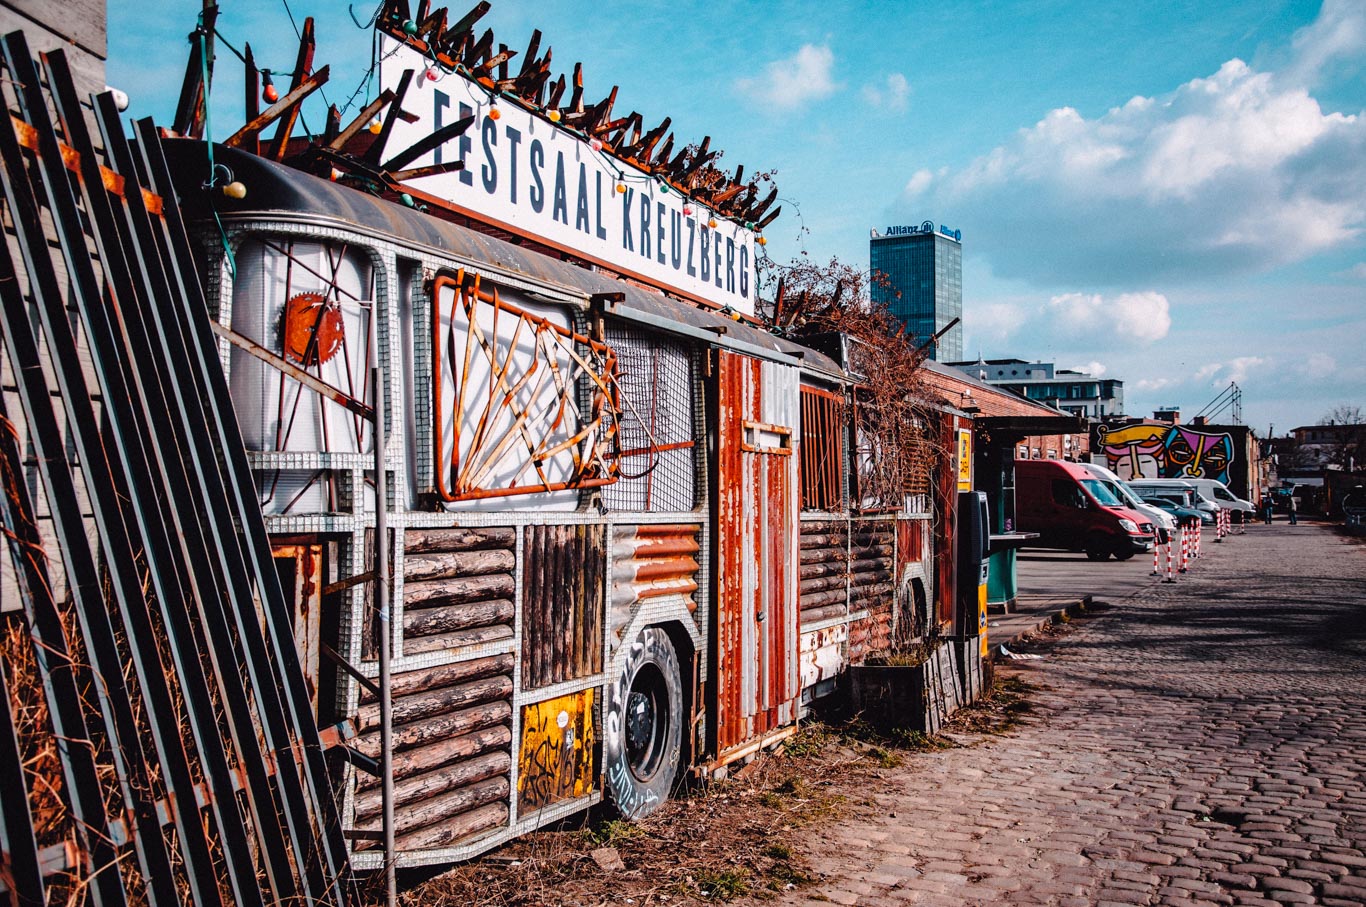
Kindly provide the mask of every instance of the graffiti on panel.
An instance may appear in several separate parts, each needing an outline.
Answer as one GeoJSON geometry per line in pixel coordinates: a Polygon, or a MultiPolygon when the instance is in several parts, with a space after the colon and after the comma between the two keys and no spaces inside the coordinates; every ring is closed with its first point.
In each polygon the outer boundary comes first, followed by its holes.
{"type": "Polygon", "coordinates": [[[1098,438],[1109,468],[1124,478],[1209,478],[1224,482],[1229,481],[1229,469],[1234,458],[1234,443],[1231,434],[1207,432],[1168,423],[1141,423],[1116,428],[1098,427],[1098,438]]]}
{"type": "Polygon", "coordinates": [[[520,810],[535,810],[557,802],[585,796],[593,791],[595,738],[593,718],[594,690],[587,690],[523,707],[518,786],[520,810]]]}

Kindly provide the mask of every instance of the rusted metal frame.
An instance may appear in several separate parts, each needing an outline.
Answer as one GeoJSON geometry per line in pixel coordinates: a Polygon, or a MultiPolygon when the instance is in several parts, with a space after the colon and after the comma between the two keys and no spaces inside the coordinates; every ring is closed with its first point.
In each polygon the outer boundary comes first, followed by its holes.
{"type": "MultiPolygon", "coordinates": [[[[32,126],[12,114],[9,114],[18,142],[21,147],[34,152],[38,150],[37,132],[32,126]]],[[[100,180],[108,191],[116,195],[122,195],[124,190],[124,182],[121,176],[100,164],[99,171],[100,180]]],[[[59,143],[63,159],[68,169],[74,174],[80,174],[80,155],[73,149],[64,143],[59,143]]],[[[162,202],[159,198],[147,199],[149,205],[159,207],[162,202]]]]}
{"type": "Polygon", "coordinates": [[[365,419],[373,419],[373,408],[331,385],[246,337],[216,322],[212,322],[210,326],[212,331],[232,344],[275,368],[321,395],[365,419]]]}
{"type": "MultiPolygon", "coordinates": [[[[79,254],[66,256],[73,276],[73,295],[81,314],[104,400],[104,414],[122,476],[114,470],[114,484],[126,506],[124,523],[136,528],[175,667],[191,731],[207,783],[207,801],[219,830],[228,877],[235,896],[251,902],[260,898],[247,830],[235,803],[234,771],[223,742],[209,680],[197,651],[197,635],[186,606],[193,600],[203,614],[203,598],[219,594],[219,583],[203,580],[201,571],[216,572],[218,565],[212,553],[206,558],[181,458],[185,439],[165,402],[165,388],[177,381],[167,362],[146,353],[147,267],[141,271],[142,283],[136,283],[125,255],[147,266],[146,250],[122,244],[133,237],[117,220],[106,196],[85,179],[85,208],[97,227],[93,232],[104,270],[107,295],[101,295],[88,259],[79,254]]],[[[45,54],[53,96],[66,133],[92,165],[95,152],[62,56],[45,54]]],[[[244,690],[235,695],[231,686],[242,678],[234,663],[230,670],[217,669],[217,688],[228,713],[240,697],[240,726],[251,727],[251,714],[244,690]]],[[[75,198],[49,186],[48,196],[57,218],[76,217],[75,198]]],[[[252,773],[254,734],[237,732],[233,746],[252,773]]],[[[277,841],[269,832],[274,814],[256,815],[263,848],[277,841]]],[[[172,786],[170,799],[194,799],[185,797],[184,786],[172,786]]],[[[211,623],[204,634],[215,641],[229,638],[213,632],[211,623]]],[[[209,654],[216,664],[219,646],[211,644],[209,654]]],[[[279,871],[288,872],[288,863],[277,856],[279,871]]],[[[192,871],[212,873],[210,863],[192,871]]],[[[162,668],[159,662],[144,669],[147,673],[162,668]]],[[[188,819],[182,814],[177,817],[178,829],[188,819]]]]}
{"type": "MultiPolygon", "coordinates": [[[[185,385],[184,376],[170,373],[169,363],[175,360],[178,345],[165,342],[172,293],[165,271],[169,258],[159,246],[147,213],[134,208],[123,212],[134,258],[139,263],[143,309],[127,305],[125,315],[134,350],[142,350],[148,366],[159,378],[160,395],[153,380],[144,384],[144,393],[153,394],[145,411],[155,429],[149,433],[153,455],[159,461],[168,499],[178,502],[165,521],[187,545],[187,577],[198,618],[212,644],[209,654],[234,747],[248,776],[247,800],[273,897],[303,897],[318,884],[306,876],[310,840],[297,831],[298,820],[291,811],[276,809],[276,794],[288,805],[295,772],[293,753],[266,732],[266,753],[258,739],[258,723],[270,725],[269,691],[278,680],[254,669],[243,651],[256,627],[243,625],[242,613],[254,614],[251,589],[240,573],[241,556],[230,534],[233,522],[211,512],[205,497],[206,471],[217,469],[208,428],[189,416],[199,400],[185,385]],[[207,552],[204,563],[195,566],[188,550],[207,552]],[[277,766],[274,774],[267,770],[272,760],[277,766]]],[[[106,98],[96,99],[106,146],[116,164],[131,181],[139,178],[115,113],[111,122],[106,98]]],[[[187,640],[180,647],[192,646],[187,613],[168,608],[167,623],[187,640]]],[[[182,670],[192,676],[202,668],[197,659],[184,658],[182,670]]],[[[202,755],[215,756],[214,741],[207,739],[200,745],[202,755]]]]}
{"type": "Polygon", "coordinates": [[[10,903],[17,907],[39,907],[47,902],[44,881],[44,874],[29,808],[23,761],[10,706],[8,679],[0,661],[0,723],[4,729],[0,731],[0,776],[8,780],[0,789],[0,852],[3,856],[5,884],[10,890],[10,903]]]}
{"type": "MultiPolygon", "coordinates": [[[[128,403],[120,369],[103,354],[100,320],[87,324],[92,366],[100,378],[104,395],[103,421],[95,416],[66,306],[41,224],[37,198],[27,180],[12,177],[26,172],[12,132],[0,129],[0,154],[4,156],[5,186],[38,311],[65,406],[71,439],[77,450],[111,582],[146,705],[144,710],[170,790],[190,790],[193,784],[178,722],[163,669],[137,564],[139,552],[149,555],[133,521],[127,472],[112,468],[110,447],[126,467],[124,444],[116,414],[128,403]]],[[[19,86],[20,107],[38,131],[37,173],[59,235],[73,304],[85,316],[98,309],[101,294],[86,248],[86,238],[37,75],[22,34],[15,33],[2,41],[7,65],[19,86]]],[[[196,903],[217,905],[220,901],[202,818],[191,797],[178,814],[178,835],[196,903]]],[[[102,682],[109,683],[108,669],[123,674],[117,648],[101,657],[102,682]]],[[[84,540],[72,535],[77,558],[87,555],[90,580],[99,577],[84,540]]],[[[96,646],[112,645],[113,635],[103,636],[103,627],[96,627],[96,646]]],[[[67,532],[85,534],[73,497],[75,524],[67,532]]]]}
{"type": "MultiPolygon", "coordinates": [[[[452,336],[458,310],[464,308],[467,324],[463,377],[469,376],[475,341],[483,349],[491,370],[488,392],[490,398],[481,417],[472,453],[482,447],[482,438],[495,394],[507,399],[514,399],[539,366],[539,357],[531,369],[514,384],[509,386],[506,375],[512,359],[499,364],[495,347],[478,325],[474,307],[480,301],[494,306],[495,337],[498,317],[505,311],[519,319],[514,334],[514,342],[526,323],[536,330],[538,339],[547,332],[571,342],[582,342],[606,358],[605,374],[612,375],[614,356],[605,345],[502,301],[496,293],[486,294],[479,290],[479,276],[466,277],[463,270],[454,275],[438,275],[432,286],[433,311],[434,407],[437,414],[434,441],[435,456],[439,459],[443,448],[441,387],[442,375],[441,350],[450,337],[442,337],[438,300],[443,289],[453,289],[452,307],[448,317],[452,336]]],[[[447,487],[444,467],[437,470],[437,490],[442,499],[450,501],[562,490],[574,487],[595,487],[615,481],[611,477],[557,483],[549,482],[538,463],[564,448],[563,444],[547,455],[527,434],[525,427],[527,413],[519,413],[516,424],[506,432],[499,448],[483,459],[482,476],[501,453],[503,446],[516,430],[524,440],[542,478],[541,486],[521,486],[499,489],[472,489],[462,485],[454,491],[447,487]]],[[[610,387],[571,347],[560,343],[603,393],[610,387]]],[[[469,464],[460,464],[458,437],[453,440],[451,468],[457,477],[467,477],[469,464]]],[[[463,381],[452,404],[458,426],[466,389],[463,381]]]]}
{"type": "MultiPolygon", "coordinates": [[[[256,67],[250,43],[246,42],[244,48],[244,122],[251,122],[256,119],[260,112],[261,88],[261,77],[260,70],[256,67]]],[[[259,141],[253,136],[251,142],[243,149],[259,155],[259,141]]]]}
{"type": "MultiPolygon", "coordinates": [[[[180,349],[187,351],[205,409],[209,432],[222,439],[221,481],[209,484],[227,524],[234,517],[243,534],[244,564],[261,600],[267,639],[261,640],[259,626],[253,622],[253,663],[273,665],[276,677],[283,677],[275,703],[296,733],[308,807],[314,817],[326,884],[323,896],[339,903],[352,891],[346,849],[328,775],[328,769],[292,636],[292,616],[280,588],[248,461],[211,331],[202,315],[209,310],[207,300],[191,263],[195,261],[178,207],[170,206],[158,221],[181,305],[174,310],[180,326],[180,349]]],[[[138,123],[139,151],[153,189],[170,192],[173,183],[155,126],[148,119],[138,123]]]]}
{"type": "MultiPolygon", "coordinates": [[[[357,669],[325,642],[320,644],[320,653],[354,679],[360,686],[379,698],[380,694],[379,686],[371,679],[357,669]]],[[[369,582],[375,579],[373,571],[363,574],[363,582],[369,582]]]]}
{"type": "MultiPolygon", "coordinates": [[[[131,433],[142,433],[143,475],[135,477],[135,516],[149,542],[149,564],[161,564],[152,569],[197,744],[210,786],[208,801],[226,838],[227,861],[246,860],[245,867],[229,866],[237,898],[261,899],[250,843],[230,786],[235,772],[228,764],[217,719],[201,728],[193,716],[217,714],[208,694],[209,681],[195,652],[195,631],[186,605],[191,603],[210,645],[208,654],[233,746],[240,760],[257,840],[273,896],[299,891],[279,814],[270,795],[270,757],[260,749],[250,697],[225,613],[242,607],[227,600],[231,588],[223,576],[234,555],[217,542],[211,516],[204,511],[192,476],[202,469],[203,457],[196,458],[196,445],[210,444],[211,438],[183,421],[181,376],[169,367],[174,358],[157,348],[158,319],[149,314],[168,293],[163,257],[144,218],[141,222],[126,206],[120,206],[117,222],[123,245],[102,250],[122,300],[123,345],[106,339],[115,359],[121,350],[131,374],[133,363],[141,363],[143,380],[135,380],[142,411],[119,412],[131,433]]],[[[118,167],[137,180],[115,111],[110,125],[111,100],[103,95],[95,100],[107,149],[118,167]]],[[[100,212],[100,199],[91,198],[88,207],[100,212]]]]}
{"type": "MultiPolygon", "coordinates": [[[[73,816],[74,831],[94,867],[107,867],[115,859],[93,753],[74,670],[35,521],[14,428],[0,396],[0,467],[4,472],[0,511],[49,712],[52,734],[67,744],[58,748],[66,797],[73,816]]],[[[71,471],[44,385],[33,336],[14,336],[6,323],[5,340],[26,412],[31,398],[43,407],[43,419],[28,422],[59,540],[67,541],[72,522],[81,525],[71,471]],[[49,462],[43,455],[55,447],[60,458],[49,462]]],[[[151,844],[162,843],[151,804],[130,785],[129,772],[136,771],[141,782],[145,766],[129,709],[129,699],[120,674],[115,684],[95,690],[109,739],[116,740],[115,728],[135,735],[129,753],[111,745],[111,755],[123,800],[135,822],[140,867],[159,866],[168,873],[156,890],[149,892],[149,901],[165,904],[176,903],[163,845],[158,858],[151,844]],[[154,841],[142,840],[148,827],[156,829],[154,841]]],[[[41,905],[44,875],[28,808],[28,792],[15,740],[15,765],[10,764],[13,721],[10,734],[3,742],[4,795],[3,846],[18,893],[41,905]]],[[[96,607],[102,606],[92,572],[83,580],[73,573],[72,596],[83,628],[86,622],[82,608],[95,596],[96,607]]],[[[0,281],[6,317],[22,317],[25,308],[14,280],[0,281]]],[[[91,886],[92,900],[117,903],[123,898],[121,883],[114,901],[109,890],[120,880],[102,880],[91,886]]],[[[0,244],[0,269],[14,275],[7,244],[0,244]]],[[[93,661],[100,659],[91,636],[83,633],[93,661]]],[[[9,718],[9,698],[2,689],[4,717],[9,718]]],[[[88,544],[82,531],[79,543],[88,544]]],[[[94,564],[87,547],[85,557],[94,564]]]]}
{"type": "MultiPolygon", "coordinates": [[[[171,790],[189,790],[194,786],[150,617],[150,610],[137,569],[138,551],[149,560],[149,578],[160,580],[147,539],[142,537],[127,478],[142,479],[147,468],[133,453],[137,438],[125,435],[118,415],[130,404],[120,362],[107,355],[108,322],[87,319],[87,313],[101,305],[100,285],[86,249],[86,235],[33,62],[19,33],[4,39],[4,60],[21,86],[20,105],[38,133],[37,173],[59,238],[71,299],[86,325],[92,367],[100,380],[103,403],[98,420],[89,396],[67,310],[51,260],[46,254],[26,254],[34,295],[67,410],[72,440],[78,449],[110,577],[142,692],[147,699],[145,713],[171,790]]],[[[180,806],[178,818],[179,837],[196,903],[220,903],[202,817],[192,799],[180,806]]],[[[20,236],[46,252],[36,196],[28,183],[13,179],[7,188],[20,236]]],[[[19,152],[5,134],[5,164],[11,172],[19,152]]],[[[234,846],[229,825],[225,847],[234,846]]],[[[192,686],[186,694],[187,706],[194,691],[192,686]]]]}
{"type": "MultiPolygon", "coordinates": [[[[316,72],[310,75],[300,84],[291,90],[282,98],[243,126],[222,143],[231,147],[242,147],[247,140],[258,141],[259,133],[272,123],[291,110],[297,115],[297,105],[314,91],[326,84],[329,77],[329,66],[324,66],[316,72]]],[[[289,121],[292,128],[293,117],[289,121]]]]}
{"type": "Polygon", "coordinates": [[[622,458],[645,455],[682,449],[689,449],[696,446],[696,441],[684,441],[657,445],[614,452],[610,456],[617,458],[622,458]]]}
{"type": "Polygon", "coordinates": [[[793,430],[789,427],[776,425],[750,420],[743,420],[742,428],[748,430],[762,431],[779,436],[788,440],[788,447],[769,447],[742,441],[740,446],[743,451],[749,452],[782,456],[791,456],[793,452],[791,444],[793,430]]]}

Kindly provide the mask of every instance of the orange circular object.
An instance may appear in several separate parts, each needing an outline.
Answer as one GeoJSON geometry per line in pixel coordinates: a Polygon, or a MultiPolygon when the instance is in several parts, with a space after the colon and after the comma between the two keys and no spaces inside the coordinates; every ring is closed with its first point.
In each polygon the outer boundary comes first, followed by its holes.
{"type": "Polygon", "coordinates": [[[290,298],[285,305],[283,329],[283,349],[286,357],[306,366],[327,362],[338,352],[345,340],[345,326],[337,303],[318,293],[307,292],[297,294],[290,298]]]}

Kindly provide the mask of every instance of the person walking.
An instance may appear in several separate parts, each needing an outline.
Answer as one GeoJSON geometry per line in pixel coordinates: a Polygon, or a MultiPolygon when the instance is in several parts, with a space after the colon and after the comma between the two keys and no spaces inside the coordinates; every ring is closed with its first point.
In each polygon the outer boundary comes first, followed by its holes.
{"type": "Polygon", "coordinates": [[[1293,491],[1287,498],[1287,510],[1290,525],[1297,525],[1297,504],[1293,491]]]}
{"type": "Polygon", "coordinates": [[[1273,499],[1268,490],[1262,497],[1261,505],[1263,522],[1267,525],[1271,525],[1273,520],[1273,499]]]}

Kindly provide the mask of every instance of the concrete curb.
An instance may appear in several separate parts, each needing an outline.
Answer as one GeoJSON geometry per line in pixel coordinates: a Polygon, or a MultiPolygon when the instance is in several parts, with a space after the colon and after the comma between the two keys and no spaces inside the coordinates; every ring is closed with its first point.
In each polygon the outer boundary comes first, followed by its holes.
{"type": "Polygon", "coordinates": [[[1086,611],[1093,605],[1094,597],[1088,594],[1079,599],[1066,602],[1062,606],[1043,611],[1037,622],[1017,631],[1010,638],[993,642],[990,656],[993,663],[997,662],[999,655],[997,646],[1002,645],[1011,646],[1026,636],[1036,633],[1049,626],[1066,622],[1075,616],[1086,611]]]}

